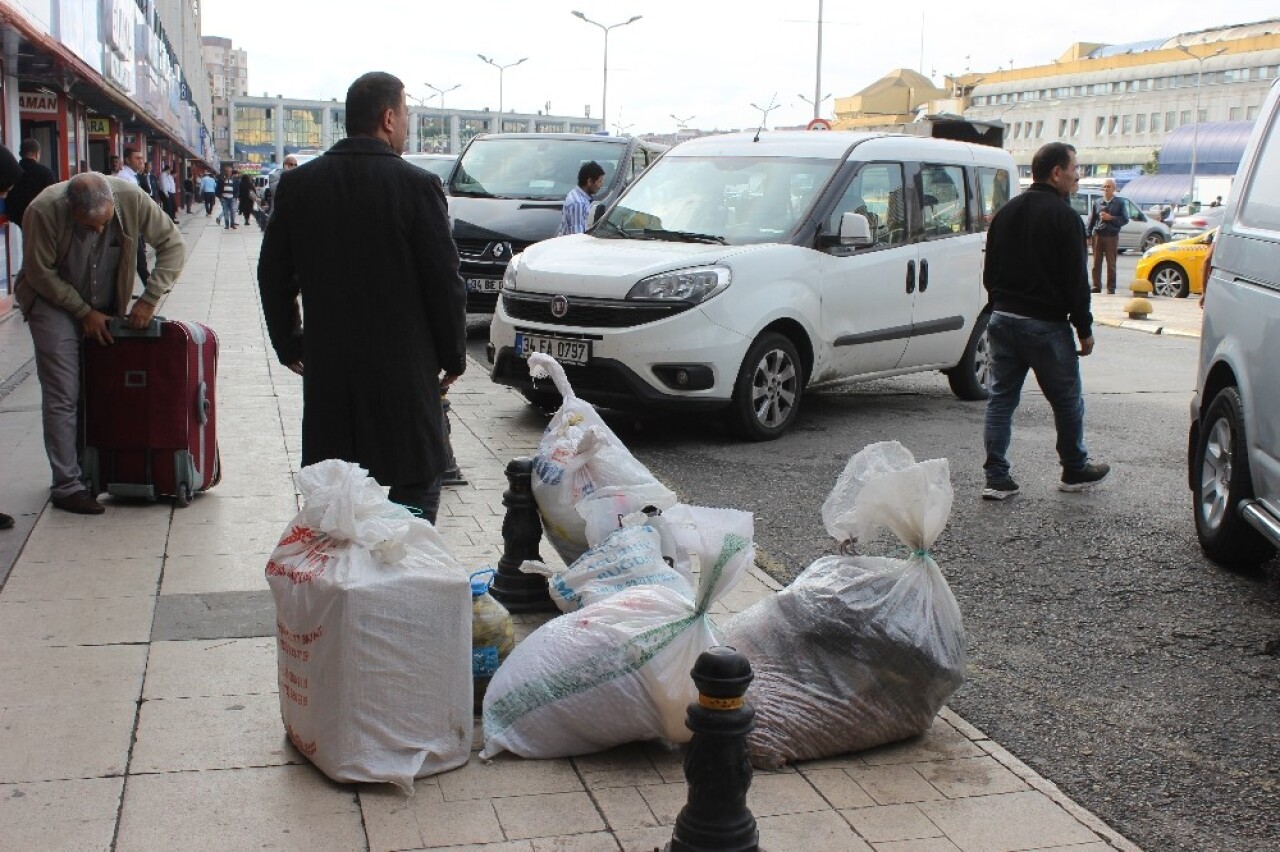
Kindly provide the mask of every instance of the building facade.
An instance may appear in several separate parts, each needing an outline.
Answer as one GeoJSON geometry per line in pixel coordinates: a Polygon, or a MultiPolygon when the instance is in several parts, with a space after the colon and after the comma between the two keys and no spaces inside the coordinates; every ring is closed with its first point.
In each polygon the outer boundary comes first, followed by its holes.
{"type": "MultiPolygon", "coordinates": [[[[285,154],[303,151],[322,151],[346,136],[345,104],[335,99],[327,101],[303,100],[278,97],[234,97],[227,103],[228,141],[226,158],[251,171],[282,162],[285,154]]],[[[497,113],[486,110],[443,110],[411,105],[408,152],[458,153],[473,136],[489,132],[552,132],[597,133],[604,129],[602,119],[504,112],[499,122],[497,113]]]]}
{"type": "Polygon", "coordinates": [[[248,95],[248,56],[246,50],[233,48],[232,39],[216,36],[203,36],[201,40],[203,63],[208,76],[210,94],[215,100],[248,95]]]}
{"type": "MultiPolygon", "coordinates": [[[[121,156],[126,147],[142,149],[156,174],[165,164],[174,168],[179,180],[213,160],[212,140],[207,126],[212,104],[200,50],[200,0],[0,0],[0,137],[15,155],[23,139],[34,138],[41,143],[41,159],[61,181],[83,171],[108,171],[113,156],[121,156]]],[[[0,315],[13,309],[12,280],[21,262],[20,230],[0,216],[0,315]]]]}

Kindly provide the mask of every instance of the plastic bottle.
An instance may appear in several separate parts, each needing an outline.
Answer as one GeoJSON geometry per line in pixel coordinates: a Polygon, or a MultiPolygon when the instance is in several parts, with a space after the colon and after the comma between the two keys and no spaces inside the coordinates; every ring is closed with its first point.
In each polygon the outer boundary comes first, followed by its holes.
{"type": "Polygon", "coordinates": [[[474,573],[470,576],[473,612],[472,657],[474,712],[480,715],[487,686],[498,667],[515,645],[513,622],[508,610],[487,592],[496,574],[495,569],[489,568],[474,573]]]}

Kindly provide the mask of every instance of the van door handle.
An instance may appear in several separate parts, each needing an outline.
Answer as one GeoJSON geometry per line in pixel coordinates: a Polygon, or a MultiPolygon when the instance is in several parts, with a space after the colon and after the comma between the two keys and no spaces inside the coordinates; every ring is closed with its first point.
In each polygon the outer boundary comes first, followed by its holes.
{"type": "Polygon", "coordinates": [[[906,293],[911,294],[915,293],[916,283],[915,260],[909,260],[907,265],[906,280],[906,293]]]}
{"type": "Polygon", "coordinates": [[[919,289],[921,293],[925,292],[928,286],[928,276],[929,268],[927,259],[921,259],[920,264],[919,289]]]}

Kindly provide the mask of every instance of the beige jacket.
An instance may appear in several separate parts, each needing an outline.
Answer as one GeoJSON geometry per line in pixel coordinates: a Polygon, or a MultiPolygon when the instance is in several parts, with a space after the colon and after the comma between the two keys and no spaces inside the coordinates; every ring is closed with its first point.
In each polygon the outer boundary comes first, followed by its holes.
{"type": "MultiPolygon", "coordinates": [[[[80,320],[92,310],[79,293],[77,287],[60,276],[57,267],[68,252],[75,225],[67,196],[67,181],[47,187],[28,207],[23,220],[23,265],[15,280],[15,296],[25,316],[39,296],[80,320]]],[[[112,177],[105,177],[111,187],[115,201],[115,217],[120,226],[122,241],[116,280],[117,312],[121,317],[128,313],[137,267],[137,242],[140,236],[157,251],[156,264],[141,300],[154,305],[169,291],[185,265],[186,251],[184,241],[177,227],[158,205],[134,183],[112,177]]]]}

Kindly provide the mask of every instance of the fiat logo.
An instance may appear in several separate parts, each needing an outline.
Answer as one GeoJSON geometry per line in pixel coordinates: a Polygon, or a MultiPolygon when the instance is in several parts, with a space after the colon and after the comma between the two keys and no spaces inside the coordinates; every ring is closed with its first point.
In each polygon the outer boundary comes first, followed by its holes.
{"type": "Polygon", "coordinates": [[[550,307],[552,315],[557,318],[563,318],[567,314],[569,307],[568,298],[562,295],[556,295],[551,300],[550,307]]]}

